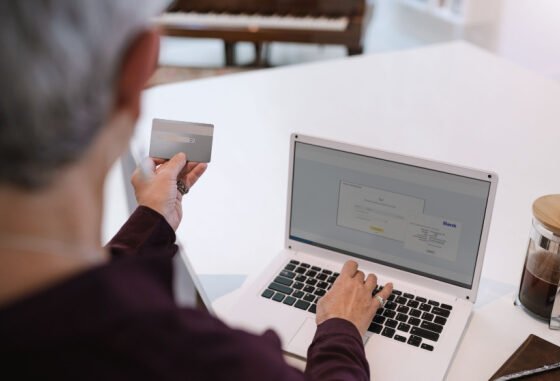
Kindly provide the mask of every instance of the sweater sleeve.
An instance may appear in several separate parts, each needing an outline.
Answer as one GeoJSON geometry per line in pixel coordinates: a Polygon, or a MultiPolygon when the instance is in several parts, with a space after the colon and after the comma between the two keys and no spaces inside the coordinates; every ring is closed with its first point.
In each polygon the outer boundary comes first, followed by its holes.
{"type": "Polygon", "coordinates": [[[307,366],[305,371],[306,379],[311,380],[369,380],[369,366],[365,354],[363,342],[356,327],[348,321],[343,319],[334,318],[326,321],[318,326],[314,339],[308,350],[307,362],[307,366]]]}
{"type": "Polygon", "coordinates": [[[139,206],[133,213],[118,232],[107,245],[114,257],[122,255],[141,253],[145,251],[153,251],[164,252],[168,254],[174,254],[177,250],[175,243],[176,238],[175,233],[163,216],[150,208],[143,206],[139,206]]]}

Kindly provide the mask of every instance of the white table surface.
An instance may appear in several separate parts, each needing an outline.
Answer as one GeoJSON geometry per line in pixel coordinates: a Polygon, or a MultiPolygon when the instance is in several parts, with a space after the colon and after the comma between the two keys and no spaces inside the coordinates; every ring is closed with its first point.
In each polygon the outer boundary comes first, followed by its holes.
{"type": "MultiPolygon", "coordinates": [[[[208,171],[184,201],[184,217],[178,236],[198,272],[206,274],[250,274],[259,270],[283,247],[287,188],[289,137],[292,131],[495,171],[500,178],[476,308],[448,375],[449,380],[486,380],[531,332],[560,345],[560,331],[549,331],[546,325],[534,320],[512,304],[512,296],[519,282],[530,226],[532,201],[541,195],[560,192],[558,145],[560,134],[560,85],[465,43],[458,42],[395,53],[359,56],[334,61],[258,71],[159,87],[146,91],[143,100],[143,112],[134,142],[135,147],[148,145],[151,121],[154,117],[214,123],[215,127],[213,155],[208,171]]],[[[105,235],[109,235],[125,218],[117,208],[107,207],[105,235]]],[[[115,184],[120,181],[114,174],[108,183],[108,204],[114,203],[115,184]]]]}

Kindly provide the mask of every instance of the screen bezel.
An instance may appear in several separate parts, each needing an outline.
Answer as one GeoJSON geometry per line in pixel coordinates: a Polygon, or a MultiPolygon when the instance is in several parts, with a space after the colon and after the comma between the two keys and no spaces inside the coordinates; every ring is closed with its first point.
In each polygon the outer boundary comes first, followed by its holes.
{"type": "Polygon", "coordinates": [[[474,302],[476,298],[488,235],[497,186],[498,176],[494,173],[416,157],[375,149],[294,133],[290,140],[290,159],[288,185],[288,197],[286,217],[285,244],[288,249],[316,254],[335,261],[340,260],[340,256],[357,259],[374,264],[375,268],[389,277],[394,277],[400,279],[407,279],[423,287],[430,288],[474,302]],[[471,285],[461,284],[429,274],[415,272],[357,254],[335,248],[331,248],[291,238],[290,234],[294,167],[295,159],[295,148],[298,143],[302,143],[392,162],[400,163],[426,169],[478,180],[489,183],[489,188],[486,206],[472,281],[471,285]]]}

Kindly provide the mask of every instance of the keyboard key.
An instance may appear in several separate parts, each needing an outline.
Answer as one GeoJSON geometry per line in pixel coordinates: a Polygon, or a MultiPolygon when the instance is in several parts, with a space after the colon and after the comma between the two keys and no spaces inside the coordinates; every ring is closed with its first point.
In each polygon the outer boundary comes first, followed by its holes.
{"type": "Polygon", "coordinates": [[[422,328],[416,327],[412,327],[411,331],[410,332],[411,334],[416,335],[429,340],[436,341],[439,339],[439,334],[436,333],[422,328]]]}
{"type": "Polygon", "coordinates": [[[415,326],[419,326],[421,322],[421,320],[415,317],[410,317],[408,321],[409,324],[415,326]]]}
{"type": "Polygon", "coordinates": [[[321,271],[321,268],[320,268],[316,266],[312,266],[311,269],[318,272],[321,271]]]}
{"type": "Polygon", "coordinates": [[[422,345],[421,343],[421,348],[429,351],[433,351],[433,349],[434,349],[432,345],[427,344],[423,343],[422,345]]]}
{"type": "Polygon", "coordinates": [[[423,297],[418,296],[414,299],[422,303],[426,303],[427,301],[427,299],[423,297]]]}
{"type": "Polygon", "coordinates": [[[282,270],[280,274],[282,276],[286,278],[292,279],[297,275],[294,272],[286,270],[282,270]]]}
{"type": "Polygon", "coordinates": [[[300,266],[304,268],[310,268],[310,265],[306,263],[301,263],[300,266]]]}
{"type": "Polygon", "coordinates": [[[387,301],[384,307],[386,309],[391,310],[395,310],[397,308],[397,304],[393,302],[387,301]]]}
{"type": "Polygon", "coordinates": [[[276,283],[275,284],[274,282],[270,284],[268,288],[272,290],[281,292],[282,293],[289,295],[293,292],[293,289],[284,285],[276,283]]]}
{"type": "Polygon", "coordinates": [[[421,337],[416,336],[412,335],[410,335],[408,340],[407,343],[409,344],[417,347],[420,346],[422,340],[421,337]]]}
{"type": "Polygon", "coordinates": [[[306,268],[300,267],[298,267],[293,271],[299,274],[303,274],[307,271],[306,268]]]}
{"type": "Polygon", "coordinates": [[[391,338],[392,338],[395,333],[395,330],[393,328],[385,327],[382,332],[381,335],[391,338]]]}
{"type": "Polygon", "coordinates": [[[434,316],[434,315],[430,313],[424,312],[422,315],[422,319],[426,320],[430,322],[433,320],[434,316]]]}
{"type": "Polygon", "coordinates": [[[308,270],[310,271],[307,271],[305,275],[309,277],[315,277],[317,274],[317,272],[313,270],[308,270]]]}
{"type": "Polygon", "coordinates": [[[431,308],[432,307],[428,304],[427,304],[424,303],[419,306],[419,309],[426,312],[430,312],[431,308]]]}
{"type": "Polygon", "coordinates": [[[410,299],[414,299],[416,297],[412,294],[408,293],[404,293],[403,296],[410,299]]]}
{"type": "Polygon", "coordinates": [[[440,307],[447,310],[452,310],[452,306],[447,304],[441,304],[441,306],[440,307]]]}
{"type": "Polygon", "coordinates": [[[377,315],[382,315],[384,311],[384,308],[379,308],[376,312],[377,315]]]}
{"type": "Polygon", "coordinates": [[[396,316],[396,312],[391,310],[385,310],[383,314],[386,317],[390,318],[394,318],[396,316]]]}
{"type": "Polygon", "coordinates": [[[304,284],[300,282],[296,282],[292,287],[297,290],[301,290],[304,286],[304,284]]]}
{"type": "Polygon", "coordinates": [[[272,300],[279,302],[281,302],[285,297],[285,295],[281,293],[279,293],[277,292],[272,298],[272,300]]]}
{"type": "Polygon", "coordinates": [[[289,297],[286,297],[283,303],[288,305],[291,306],[295,303],[297,299],[291,296],[287,296],[289,297]]]}
{"type": "Polygon", "coordinates": [[[291,286],[293,282],[289,279],[282,277],[279,276],[275,278],[274,282],[288,286],[291,286]]]}
{"type": "Polygon", "coordinates": [[[290,263],[292,264],[299,265],[300,263],[300,262],[296,260],[290,260],[289,264],[290,263]]]}
{"type": "Polygon", "coordinates": [[[440,303],[436,301],[432,300],[428,300],[428,304],[432,305],[433,306],[439,307],[440,303]]]}
{"type": "Polygon", "coordinates": [[[393,338],[398,341],[401,342],[406,342],[406,337],[398,335],[395,335],[393,338]]]}
{"type": "Polygon", "coordinates": [[[394,289],[392,292],[392,294],[399,296],[402,295],[402,292],[398,290],[394,289]]]}
{"type": "Polygon", "coordinates": [[[420,317],[422,313],[420,310],[412,309],[411,309],[409,313],[409,315],[413,316],[414,317],[420,317]]]}
{"type": "Polygon", "coordinates": [[[447,319],[440,316],[436,316],[433,321],[438,324],[442,325],[442,326],[446,324],[447,320],[447,319]]]}
{"type": "Polygon", "coordinates": [[[387,317],[376,315],[373,320],[373,322],[380,324],[383,324],[385,322],[386,318],[387,317]]]}
{"type": "Polygon", "coordinates": [[[305,282],[307,284],[313,286],[317,284],[317,280],[312,278],[308,278],[305,282]]]}
{"type": "Polygon", "coordinates": [[[423,321],[420,326],[422,328],[427,329],[433,331],[437,333],[441,333],[443,329],[443,326],[429,322],[425,321],[423,321]]]}
{"type": "Polygon", "coordinates": [[[392,294],[386,299],[389,301],[394,301],[396,297],[396,296],[392,294]]]}
{"type": "Polygon", "coordinates": [[[315,287],[311,286],[312,285],[308,285],[304,287],[303,291],[307,293],[313,293],[315,291],[315,287]]]}
{"type": "Polygon", "coordinates": [[[419,304],[419,302],[412,300],[410,300],[407,304],[407,306],[414,308],[418,308],[419,304]]]}
{"type": "Polygon", "coordinates": [[[329,285],[327,282],[319,282],[318,284],[317,282],[317,287],[322,288],[324,290],[326,290],[329,285]]]}
{"type": "Polygon", "coordinates": [[[299,282],[305,282],[307,279],[307,277],[303,275],[300,275],[296,276],[295,280],[299,282]]]}
{"type": "Polygon", "coordinates": [[[405,314],[399,313],[396,318],[396,320],[400,321],[401,322],[406,322],[408,320],[408,316],[405,314]]]}
{"type": "Polygon", "coordinates": [[[396,320],[388,319],[385,323],[385,325],[386,327],[395,328],[397,327],[398,323],[396,320]]]}
{"type": "Polygon", "coordinates": [[[333,275],[335,278],[339,276],[340,274],[338,272],[334,272],[333,275]]]}
{"type": "Polygon", "coordinates": [[[401,304],[406,304],[408,300],[405,298],[401,296],[397,297],[396,296],[395,302],[401,304]]]}
{"type": "Polygon", "coordinates": [[[373,323],[369,325],[368,331],[378,334],[382,331],[383,327],[381,325],[374,323],[373,323]]]}
{"type": "Polygon", "coordinates": [[[316,304],[312,304],[309,309],[308,311],[312,313],[316,313],[317,304],[316,306],[316,304]]]}
{"type": "Polygon", "coordinates": [[[330,276],[327,280],[327,282],[333,284],[336,279],[336,277],[332,276],[330,276]]]}
{"type": "Polygon", "coordinates": [[[400,323],[397,328],[399,330],[405,332],[409,332],[411,326],[405,323],[400,323]]]}
{"type": "Polygon", "coordinates": [[[433,307],[432,312],[434,314],[448,318],[450,314],[450,311],[446,309],[444,309],[437,307],[433,307]]]}
{"type": "Polygon", "coordinates": [[[331,275],[332,273],[332,271],[325,269],[323,269],[322,272],[328,275],[331,275]]]}
{"type": "Polygon", "coordinates": [[[400,305],[398,306],[396,311],[400,313],[406,314],[408,313],[410,308],[403,305],[400,305]]]}
{"type": "Polygon", "coordinates": [[[294,264],[288,264],[285,266],[285,270],[292,271],[296,268],[296,265],[294,264]]]}
{"type": "Polygon", "coordinates": [[[319,297],[321,297],[325,295],[326,293],[327,292],[323,289],[318,289],[313,293],[319,297]]]}
{"type": "Polygon", "coordinates": [[[303,310],[307,310],[307,309],[310,305],[310,303],[306,301],[300,300],[299,300],[295,303],[295,307],[303,310]]]}
{"type": "Polygon", "coordinates": [[[325,281],[328,277],[328,275],[323,273],[316,275],[316,279],[320,280],[321,281],[325,281]]]}
{"type": "Polygon", "coordinates": [[[308,294],[304,296],[303,300],[313,303],[311,302],[314,302],[316,298],[315,296],[311,294],[308,294]]]}
{"type": "Polygon", "coordinates": [[[302,298],[305,294],[304,292],[300,291],[295,291],[292,296],[296,297],[297,298],[302,298]]]}
{"type": "Polygon", "coordinates": [[[260,295],[266,298],[271,298],[274,293],[272,290],[268,289],[267,289],[260,295]]]}

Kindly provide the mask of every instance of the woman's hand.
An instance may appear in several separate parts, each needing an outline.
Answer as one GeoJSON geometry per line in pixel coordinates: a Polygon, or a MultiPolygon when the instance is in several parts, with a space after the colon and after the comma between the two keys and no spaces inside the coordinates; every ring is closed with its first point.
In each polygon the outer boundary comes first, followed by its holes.
{"type": "Polygon", "coordinates": [[[177,229],[182,218],[182,204],[181,206],[182,195],[177,188],[177,181],[182,180],[187,188],[191,188],[205,171],[208,166],[204,163],[187,163],[185,153],[178,153],[168,161],[158,160],[153,160],[147,157],[134,172],[131,181],[134,188],[137,201],[139,205],[147,206],[161,214],[175,231],[177,229]]]}
{"type": "MultiPolygon", "coordinates": [[[[377,310],[380,306],[380,302],[371,295],[377,285],[377,277],[373,274],[369,274],[366,279],[364,272],[358,270],[358,264],[354,261],[347,261],[344,265],[338,277],[329,291],[318,301],[317,308],[316,321],[318,325],[331,318],[341,318],[350,321],[355,325],[362,336],[366,333],[369,326],[377,310]]],[[[387,283],[381,291],[377,295],[386,300],[392,292],[393,286],[391,283],[387,283]]]]}

